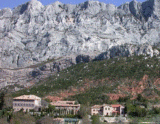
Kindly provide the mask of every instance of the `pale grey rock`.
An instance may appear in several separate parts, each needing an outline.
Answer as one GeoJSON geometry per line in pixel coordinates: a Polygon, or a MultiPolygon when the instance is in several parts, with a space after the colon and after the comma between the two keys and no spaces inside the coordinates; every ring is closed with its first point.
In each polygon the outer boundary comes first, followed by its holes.
{"type": "Polygon", "coordinates": [[[157,16],[159,20],[160,18],[160,1],[158,0],[154,0],[154,15],[157,15],[153,17],[157,18],[157,16]]]}
{"type": "Polygon", "coordinates": [[[96,59],[94,60],[99,60],[108,59],[121,56],[123,57],[127,57],[135,55],[139,56],[140,55],[149,56],[154,57],[152,56],[157,56],[159,55],[159,51],[157,49],[153,50],[152,46],[147,44],[139,45],[132,45],[124,44],[126,45],[118,46],[114,46],[111,48],[106,52],[102,53],[94,58],[96,59]]]}
{"type": "Polygon", "coordinates": [[[140,3],[135,0],[134,0],[130,2],[129,5],[130,12],[137,18],[140,19],[142,19],[141,11],[142,9],[141,3],[140,3]]]}
{"type": "Polygon", "coordinates": [[[160,53],[156,48],[153,52],[154,55],[157,56],[160,54],[160,53]]]}
{"type": "Polygon", "coordinates": [[[58,1],[52,4],[45,6],[36,0],[32,0],[17,7],[12,10],[7,8],[0,10],[0,68],[10,69],[25,68],[54,59],[62,58],[66,61],[66,57],[72,59],[72,63],[76,63],[89,61],[93,59],[108,59],[114,57],[123,56],[142,55],[159,56],[159,52],[158,49],[152,49],[154,45],[159,43],[160,35],[160,23],[159,19],[160,15],[160,0],[148,0],[142,3],[135,1],[135,0],[124,4],[118,7],[111,4],[107,4],[96,1],[87,1],[78,5],[64,4],[58,1]]]}
{"type": "Polygon", "coordinates": [[[123,4],[118,7],[119,10],[121,10],[121,11],[125,14],[129,14],[130,13],[129,2],[126,3],[125,4],[123,4]],[[124,10],[122,11],[122,10],[124,10]],[[124,12],[123,11],[124,11],[124,12]]]}
{"type": "Polygon", "coordinates": [[[27,87],[33,86],[34,84],[40,80],[41,80],[47,77],[55,74],[60,71],[73,65],[72,59],[65,57],[67,58],[63,59],[55,60],[54,62],[50,62],[39,65],[41,66],[36,65],[25,68],[13,69],[0,69],[0,89],[5,88],[7,89],[8,86],[14,86],[14,89],[11,91],[16,91],[24,88],[27,87]],[[20,87],[17,87],[18,86],[20,87]]]}
{"type": "Polygon", "coordinates": [[[9,8],[5,8],[1,10],[0,11],[0,18],[8,18],[12,17],[12,10],[9,8]]]}

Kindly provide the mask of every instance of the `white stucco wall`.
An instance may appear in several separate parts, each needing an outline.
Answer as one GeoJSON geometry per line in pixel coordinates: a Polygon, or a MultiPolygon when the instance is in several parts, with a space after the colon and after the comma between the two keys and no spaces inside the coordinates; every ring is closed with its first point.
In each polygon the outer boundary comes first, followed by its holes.
{"type": "Polygon", "coordinates": [[[91,109],[91,115],[101,114],[98,112],[100,112],[100,108],[95,108],[91,109]]]}
{"type": "Polygon", "coordinates": [[[41,100],[35,100],[35,106],[41,106],[41,100]]]}
{"type": "Polygon", "coordinates": [[[110,106],[104,106],[103,109],[103,116],[107,116],[105,115],[111,116],[112,114],[113,108],[110,106]]]}

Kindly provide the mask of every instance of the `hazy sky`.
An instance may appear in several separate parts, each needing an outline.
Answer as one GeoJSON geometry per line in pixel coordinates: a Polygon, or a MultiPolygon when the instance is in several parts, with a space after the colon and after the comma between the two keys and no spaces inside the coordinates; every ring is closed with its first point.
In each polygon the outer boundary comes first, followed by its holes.
{"type": "MultiPolygon", "coordinates": [[[[31,1],[29,0],[0,0],[0,9],[7,8],[5,7],[13,8],[17,6],[26,2],[31,1]]],[[[78,4],[86,1],[88,0],[39,0],[43,5],[47,5],[56,2],[54,1],[59,1],[66,4],[66,3],[73,4],[78,4]]],[[[108,4],[109,3],[113,4],[117,6],[121,5],[123,3],[133,1],[131,0],[99,0],[97,1],[103,2],[108,4]]],[[[147,0],[136,0],[140,2],[146,1],[147,0]]]]}

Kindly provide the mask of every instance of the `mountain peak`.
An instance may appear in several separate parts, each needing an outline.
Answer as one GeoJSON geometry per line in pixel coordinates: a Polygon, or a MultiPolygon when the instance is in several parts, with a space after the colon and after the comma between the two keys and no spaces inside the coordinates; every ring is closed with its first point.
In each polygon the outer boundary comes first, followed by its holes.
{"type": "Polygon", "coordinates": [[[42,2],[36,0],[32,0],[28,2],[31,4],[37,4],[38,2],[38,4],[42,2]]]}
{"type": "Polygon", "coordinates": [[[158,19],[153,17],[155,15],[159,15],[159,1],[151,0],[142,3],[134,1],[124,4],[117,9],[116,5],[111,4],[107,4],[97,1],[87,1],[78,5],[73,6],[68,4],[64,4],[58,1],[52,4],[45,7],[37,0],[32,0],[28,2],[15,8],[12,12],[8,10],[6,11],[0,11],[1,18],[0,29],[0,51],[2,47],[2,52],[0,52],[0,56],[5,59],[0,60],[3,65],[1,67],[8,67],[10,64],[10,67],[24,67],[44,61],[57,57],[70,56],[75,56],[83,54],[92,56],[92,58],[103,52],[109,51],[114,46],[126,44],[140,44],[147,43],[151,44],[159,42],[160,34],[159,36],[160,31],[158,27],[160,23],[158,19]],[[6,43],[10,41],[12,45],[6,43]],[[148,18],[152,21],[147,21],[148,18]]]}
{"type": "Polygon", "coordinates": [[[60,1],[56,1],[53,3],[57,5],[62,4],[60,1]]]}
{"type": "Polygon", "coordinates": [[[36,0],[31,0],[29,3],[28,8],[37,9],[41,9],[43,6],[41,2],[36,0]]]}
{"type": "Polygon", "coordinates": [[[13,11],[15,15],[18,14],[22,14],[27,11],[34,12],[35,10],[39,10],[38,11],[42,9],[44,7],[41,2],[40,2],[36,0],[32,0],[30,1],[25,3],[21,5],[19,5],[19,6],[14,8],[13,11]]]}

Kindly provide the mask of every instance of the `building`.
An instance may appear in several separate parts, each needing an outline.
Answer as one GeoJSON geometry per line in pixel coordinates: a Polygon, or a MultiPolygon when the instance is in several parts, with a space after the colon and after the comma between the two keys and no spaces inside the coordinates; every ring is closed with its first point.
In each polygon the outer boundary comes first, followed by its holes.
{"type": "Polygon", "coordinates": [[[125,107],[119,104],[114,104],[110,105],[108,104],[104,104],[102,105],[95,105],[91,107],[91,115],[97,115],[98,114],[104,116],[108,116],[119,115],[123,115],[124,113],[124,109],[125,107]]]}
{"type": "Polygon", "coordinates": [[[78,112],[80,109],[80,104],[76,104],[76,102],[74,101],[57,101],[50,103],[50,104],[56,107],[54,108],[61,111],[61,114],[75,114],[73,115],[78,114],[78,112]]]}
{"type": "Polygon", "coordinates": [[[112,116],[113,109],[111,105],[105,104],[101,105],[95,105],[91,107],[91,115],[97,115],[97,114],[105,116],[112,116]]]}
{"type": "Polygon", "coordinates": [[[99,114],[102,115],[103,113],[103,106],[101,105],[95,105],[91,107],[91,115],[95,115],[99,114]]]}
{"type": "Polygon", "coordinates": [[[160,104],[156,104],[156,105],[151,106],[154,108],[160,108],[160,104]]]}
{"type": "Polygon", "coordinates": [[[116,114],[120,115],[124,115],[124,109],[125,107],[119,104],[113,104],[111,105],[113,109],[112,113],[115,115],[118,115],[116,114]]]}
{"type": "Polygon", "coordinates": [[[36,110],[34,111],[39,111],[41,107],[41,98],[37,96],[33,95],[24,95],[17,97],[13,98],[13,107],[14,111],[18,111],[22,109],[24,110],[22,111],[28,111],[32,109],[36,110]]]}
{"type": "Polygon", "coordinates": [[[107,104],[103,104],[103,116],[112,116],[113,114],[113,107],[112,106],[107,104]]]}

